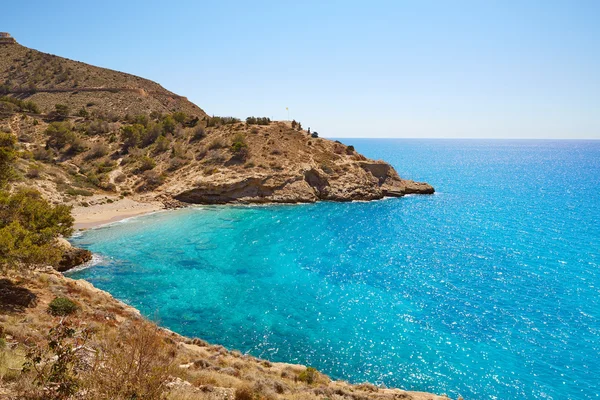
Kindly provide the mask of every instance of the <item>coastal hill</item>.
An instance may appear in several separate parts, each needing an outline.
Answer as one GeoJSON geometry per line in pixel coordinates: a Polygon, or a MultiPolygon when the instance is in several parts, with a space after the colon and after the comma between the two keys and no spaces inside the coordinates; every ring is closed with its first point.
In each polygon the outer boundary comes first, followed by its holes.
{"type": "Polygon", "coordinates": [[[170,92],[153,82],[132,75],[93,66],[33,50],[16,43],[0,44],[0,130],[16,134],[25,155],[17,165],[22,179],[35,186],[48,198],[56,202],[75,204],[94,204],[97,194],[109,199],[127,197],[145,201],[159,200],[172,205],[178,201],[186,203],[245,203],[371,200],[414,193],[429,194],[435,191],[430,185],[400,178],[394,169],[385,162],[370,160],[358,153],[351,146],[321,138],[295,121],[271,121],[267,118],[249,118],[243,121],[237,118],[210,116],[185,98],[170,92]]]}
{"type": "Polygon", "coordinates": [[[296,202],[370,200],[413,193],[434,193],[430,185],[401,179],[391,166],[382,161],[369,160],[349,146],[322,138],[303,129],[298,122],[273,122],[265,118],[249,118],[243,122],[236,118],[210,116],[194,104],[148,80],[38,52],[22,46],[6,34],[0,34],[0,399],[167,399],[171,400],[332,399],[344,400],[385,399],[441,400],[447,397],[333,380],[308,366],[269,362],[158,327],[140,316],[139,312],[84,281],[70,279],[59,273],[92,257],[89,251],[74,248],[64,239],[72,235],[74,217],[78,219],[99,207],[130,204],[150,210],[157,203],[171,208],[185,203],[296,202]]]}

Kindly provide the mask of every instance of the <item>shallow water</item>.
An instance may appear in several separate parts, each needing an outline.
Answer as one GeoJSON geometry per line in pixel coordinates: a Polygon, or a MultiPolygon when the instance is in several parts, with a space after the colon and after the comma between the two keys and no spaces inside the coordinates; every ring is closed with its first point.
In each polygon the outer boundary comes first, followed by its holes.
{"type": "Polygon", "coordinates": [[[585,399],[599,398],[600,387],[600,141],[527,141],[343,140],[365,155],[390,161],[402,176],[430,182],[439,192],[432,196],[416,196],[365,203],[323,203],[297,206],[205,207],[154,214],[86,232],[72,241],[103,256],[98,265],[72,274],[108,291],[150,316],[159,315],[160,323],[182,334],[198,337],[268,359],[313,365],[336,378],[373,382],[415,390],[462,395],[466,400],[486,398],[585,399]]]}

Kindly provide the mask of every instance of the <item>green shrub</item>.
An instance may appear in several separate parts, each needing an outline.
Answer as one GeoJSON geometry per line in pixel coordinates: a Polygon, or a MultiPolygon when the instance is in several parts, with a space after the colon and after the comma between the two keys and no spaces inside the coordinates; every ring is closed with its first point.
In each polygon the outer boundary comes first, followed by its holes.
{"type": "Polygon", "coordinates": [[[90,191],[85,189],[77,188],[68,188],[65,193],[72,196],[92,196],[93,194],[94,193],[90,191]]]}
{"type": "Polygon", "coordinates": [[[16,137],[10,133],[0,133],[0,189],[2,188],[14,177],[13,162],[17,155],[16,146],[16,137]]]}
{"type": "Polygon", "coordinates": [[[308,367],[298,375],[298,380],[299,380],[308,384],[312,384],[317,380],[318,376],[318,372],[315,368],[311,367],[308,367]]]}
{"type": "Polygon", "coordinates": [[[24,101],[8,96],[0,96],[0,102],[3,102],[12,104],[16,107],[18,111],[29,112],[39,114],[40,112],[38,105],[33,102],[29,101],[24,101]]]}
{"type": "Polygon", "coordinates": [[[140,142],[140,147],[146,147],[156,142],[159,137],[163,134],[163,128],[161,125],[154,123],[149,123],[145,130],[141,131],[140,142]]]}
{"type": "Polygon", "coordinates": [[[139,164],[138,171],[143,172],[155,168],[156,164],[154,160],[150,157],[146,156],[142,156],[139,160],[139,164]]]}
{"type": "Polygon", "coordinates": [[[247,117],[245,122],[249,125],[269,125],[271,122],[270,118],[266,117],[257,117],[251,116],[253,117],[247,117]]]}
{"type": "Polygon", "coordinates": [[[311,136],[313,138],[317,138],[319,137],[318,132],[317,133],[316,131],[312,133],[311,136]]]}
{"type": "Polygon", "coordinates": [[[64,297],[57,297],[48,305],[48,311],[51,315],[56,316],[64,316],[69,315],[77,311],[78,307],[76,303],[69,299],[64,297]]]}
{"type": "Polygon", "coordinates": [[[52,122],[44,132],[48,137],[46,144],[48,148],[53,148],[59,150],[63,149],[65,146],[74,142],[76,138],[75,132],[72,132],[70,124],[63,122],[52,122]]]}
{"type": "Polygon", "coordinates": [[[170,142],[164,135],[160,135],[156,141],[155,143],[155,147],[154,149],[156,153],[162,153],[169,149],[170,143],[170,142]]]}
{"type": "Polygon", "coordinates": [[[0,191],[0,267],[16,267],[22,264],[56,264],[62,256],[62,250],[54,245],[55,238],[60,236],[67,237],[72,234],[73,218],[70,213],[71,207],[64,205],[53,205],[47,202],[37,190],[21,188],[12,194],[0,191]]]}
{"type": "Polygon", "coordinates": [[[185,113],[181,112],[176,112],[172,114],[172,118],[177,122],[181,124],[182,124],[186,121],[187,117],[185,113]]]}
{"type": "Polygon", "coordinates": [[[130,148],[139,146],[141,142],[145,129],[143,125],[139,124],[135,124],[133,125],[129,125],[122,128],[121,133],[122,148],[124,152],[128,152],[130,148]]]}
{"type": "Polygon", "coordinates": [[[234,140],[231,146],[231,151],[233,152],[235,160],[246,161],[249,155],[249,150],[245,138],[242,134],[237,134],[234,138],[234,140]]]}
{"type": "Polygon", "coordinates": [[[214,127],[224,125],[228,125],[238,123],[240,122],[240,119],[233,117],[222,117],[214,116],[212,117],[206,117],[206,127],[214,127]]]}
{"type": "Polygon", "coordinates": [[[174,133],[176,125],[177,125],[176,122],[173,117],[169,116],[168,116],[163,119],[162,124],[162,130],[163,134],[172,133],[174,133]]]}
{"type": "Polygon", "coordinates": [[[49,116],[53,119],[59,121],[64,121],[69,115],[70,110],[68,106],[63,104],[56,104],[55,106],[55,110],[50,113],[49,116]]]}

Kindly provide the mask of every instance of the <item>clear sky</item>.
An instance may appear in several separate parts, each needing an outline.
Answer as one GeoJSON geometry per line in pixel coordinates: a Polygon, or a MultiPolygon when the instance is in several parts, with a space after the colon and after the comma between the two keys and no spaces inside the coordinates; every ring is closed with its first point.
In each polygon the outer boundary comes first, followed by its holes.
{"type": "Polygon", "coordinates": [[[138,75],[158,82],[168,89],[186,96],[210,114],[244,118],[250,115],[287,119],[286,106],[292,117],[328,137],[420,137],[539,138],[600,138],[600,1],[569,0],[517,1],[376,1],[285,1],[151,1],[51,1],[32,0],[26,1],[2,1],[0,8],[0,31],[10,31],[22,45],[77,60],[138,75]]]}

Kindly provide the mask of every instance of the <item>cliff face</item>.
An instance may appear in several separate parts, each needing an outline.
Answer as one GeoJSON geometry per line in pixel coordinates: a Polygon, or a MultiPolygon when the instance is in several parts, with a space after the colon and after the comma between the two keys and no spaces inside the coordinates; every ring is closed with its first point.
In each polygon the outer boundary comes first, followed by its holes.
{"type": "Polygon", "coordinates": [[[51,200],[83,205],[88,194],[120,195],[145,200],[161,199],[169,203],[173,199],[189,203],[248,203],[370,200],[413,193],[430,194],[435,190],[429,185],[400,178],[394,169],[384,162],[367,159],[345,144],[311,136],[308,132],[288,122],[272,122],[265,125],[249,124],[233,118],[209,117],[202,109],[155,83],[135,76],[101,68],[43,53],[15,44],[0,46],[0,89],[6,97],[0,100],[0,129],[16,134],[26,157],[19,162],[19,169],[27,183],[36,186],[51,200]]]}
{"type": "MultiPolygon", "coordinates": [[[[173,174],[161,188],[165,193],[183,202],[200,203],[218,203],[239,202],[256,203],[273,202],[278,203],[311,202],[322,200],[343,201],[380,199],[385,196],[400,196],[410,193],[433,194],[433,189],[430,185],[401,179],[393,168],[385,162],[369,160],[344,144],[320,138],[313,138],[305,132],[292,129],[288,123],[278,122],[265,127],[241,128],[248,146],[248,159],[244,162],[236,161],[235,155],[230,155],[228,150],[212,150],[203,163],[192,163],[173,174]],[[223,158],[223,162],[213,168],[213,158],[223,158]]],[[[227,141],[227,132],[216,132],[217,137],[227,141]]]]}

